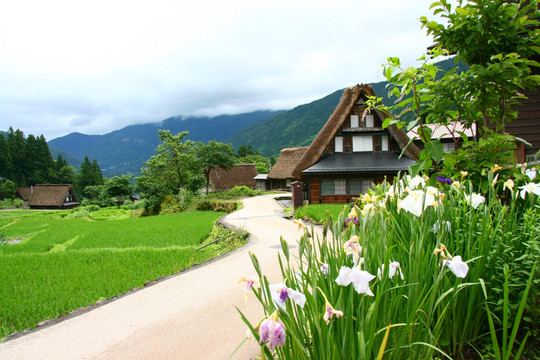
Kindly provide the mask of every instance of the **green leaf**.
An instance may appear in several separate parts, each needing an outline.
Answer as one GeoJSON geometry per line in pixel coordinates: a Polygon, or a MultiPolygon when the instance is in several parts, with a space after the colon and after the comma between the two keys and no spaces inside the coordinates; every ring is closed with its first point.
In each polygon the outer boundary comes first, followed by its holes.
{"type": "Polygon", "coordinates": [[[432,140],[425,144],[425,149],[434,161],[441,161],[444,155],[444,149],[442,143],[438,140],[432,140]]]}

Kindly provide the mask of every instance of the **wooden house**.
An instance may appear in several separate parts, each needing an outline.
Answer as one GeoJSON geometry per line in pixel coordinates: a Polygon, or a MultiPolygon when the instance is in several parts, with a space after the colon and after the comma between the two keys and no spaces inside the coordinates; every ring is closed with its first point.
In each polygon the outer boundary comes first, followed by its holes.
{"type": "Polygon", "coordinates": [[[270,183],[268,179],[268,174],[259,174],[254,177],[256,184],[256,190],[266,191],[271,190],[270,183]]]}
{"type": "Polygon", "coordinates": [[[26,205],[32,209],[70,209],[78,206],[79,202],[75,193],[71,185],[67,184],[39,184],[30,187],[20,188],[16,189],[18,197],[25,201],[26,205]]]}
{"type": "Polygon", "coordinates": [[[282,149],[280,155],[275,164],[270,171],[267,177],[270,184],[270,188],[273,190],[289,190],[292,182],[300,179],[293,173],[296,166],[302,158],[308,147],[299,147],[297,148],[290,148],[282,149]]]}
{"type": "MultiPolygon", "coordinates": [[[[477,138],[476,124],[471,128],[465,128],[462,123],[458,121],[454,121],[445,126],[438,124],[429,124],[423,125],[430,128],[432,132],[431,138],[440,140],[443,146],[444,152],[450,152],[462,146],[463,140],[460,134],[464,134],[469,140],[473,140],[477,138]]],[[[418,133],[419,125],[407,132],[407,136],[414,141],[415,145],[419,148],[423,148],[423,143],[420,139],[418,133]]]]}
{"type": "MultiPolygon", "coordinates": [[[[520,99],[520,104],[514,108],[518,111],[518,118],[509,123],[505,124],[505,132],[511,134],[528,142],[532,146],[527,146],[521,142],[517,142],[518,148],[518,162],[532,162],[540,151],[540,87],[533,89],[524,90],[523,94],[528,98],[524,99],[520,99]]],[[[534,73],[540,76],[540,70],[535,70],[534,73]]],[[[539,61],[537,57],[536,61],[539,61]]]]}
{"type": "Polygon", "coordinates": [[[236,186],[246,186],[252,189],[256,188],[256,182],[255,178],[258,174],[254,164],[239,164],[226,171],[220,167],[211,170],[210,175],[210,181],[215,191],[223,191],[231,189],[236,186]]]}
{"type": "MultiPolygon", "coordinates": [[[[284,154],[286,165],[278,169],[280,175],[290,181],[294,179],[302,181],[305,186],[305,198],[311,203],[342,203],[349,202],[365,192],[372,184],[381,182],[386,178],[390,181],[401,171],[406,171],[418,159],[419,149],[413,144],[409,144],[409,139],[406,133],[395,126],[390,126],[384,129],[381,127],[385,115],[376,110],[368,114],[364,103],[368,96],[376,96],[371,85],[356,85],[345,90],[338,105],[314,140],[307,148],[285,149],[276,163],[276,167],[284,154]]],[[[271,170],[269,177],[276,177],[271,170]]]]}

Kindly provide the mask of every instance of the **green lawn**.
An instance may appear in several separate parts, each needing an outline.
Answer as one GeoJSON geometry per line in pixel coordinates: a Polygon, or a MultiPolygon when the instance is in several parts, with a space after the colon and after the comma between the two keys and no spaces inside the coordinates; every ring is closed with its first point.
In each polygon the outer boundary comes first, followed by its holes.
{"type": "Polygon", "coordinates": [[[224,213],[208,212],[195,212],[138,218],[127,218],[111,220],[93,220],[67,217],[68,212],[26,211],[0,211],[0,236],[5,240],[21,239],[20,243],[0,246],[0,339],[14,332],[33,327],[39,322],[66,314],[74,310],[123,293],[163,276],[174,274],[217,255],[213,245],[195,252],[209,235],[216,220],[224,213]]]}
{"type": "Polygon", "coordinates": [[[294,218],[301,219],[307,218],[316,223],[324,223],[327,219],[328,213],[333,216],[333,220],[337,219],[341,212],[345,211],[348,213],[350,209],[350,204],[312,204],[303,206],[295,210],[294,218]]]}

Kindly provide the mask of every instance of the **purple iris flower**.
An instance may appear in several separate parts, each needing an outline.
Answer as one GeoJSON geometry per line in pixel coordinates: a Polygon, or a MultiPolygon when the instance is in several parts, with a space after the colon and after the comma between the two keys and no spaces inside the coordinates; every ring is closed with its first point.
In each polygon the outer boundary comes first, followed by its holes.
{"type": "Polygon", "coordinates": [[[288,291],[286,287],[284,287],[281,291],[279,296],[280,300],[284,303],[286,300],[288,296],[288,291]]]}
{"type": "Polygon", "coordinates": [[[443,183],[443,184],[445,183],[449,185],[453,184],[452,183],[452,182],[451,178],[447,178],[443,176],[437,176],[437,181],[443,183]]]}

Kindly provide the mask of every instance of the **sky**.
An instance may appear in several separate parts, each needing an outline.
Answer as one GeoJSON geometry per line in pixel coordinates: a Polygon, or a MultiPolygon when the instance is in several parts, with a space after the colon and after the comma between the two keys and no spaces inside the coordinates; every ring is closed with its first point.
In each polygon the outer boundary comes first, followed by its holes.
{"type": "Polygon", "coordinates": [[[36,136],[43,135],[49,140],[74,132],[92,135],[107,133],[133,124],[155,123],[176,115],[212,116],[263,110],[289,109],[321,98],[337,90],[357,84],[384,81],[380,68],[388,57],[398,56],[405,65],[413,65],[433,41],[420,26],[419,17],[433,18],[429,6],[433,0],[198,0],[194,1],[176,0],[129,1],[111,0],[17,0],[0,3],[0,130],[6,131],[10,126],[36,136]]]}

